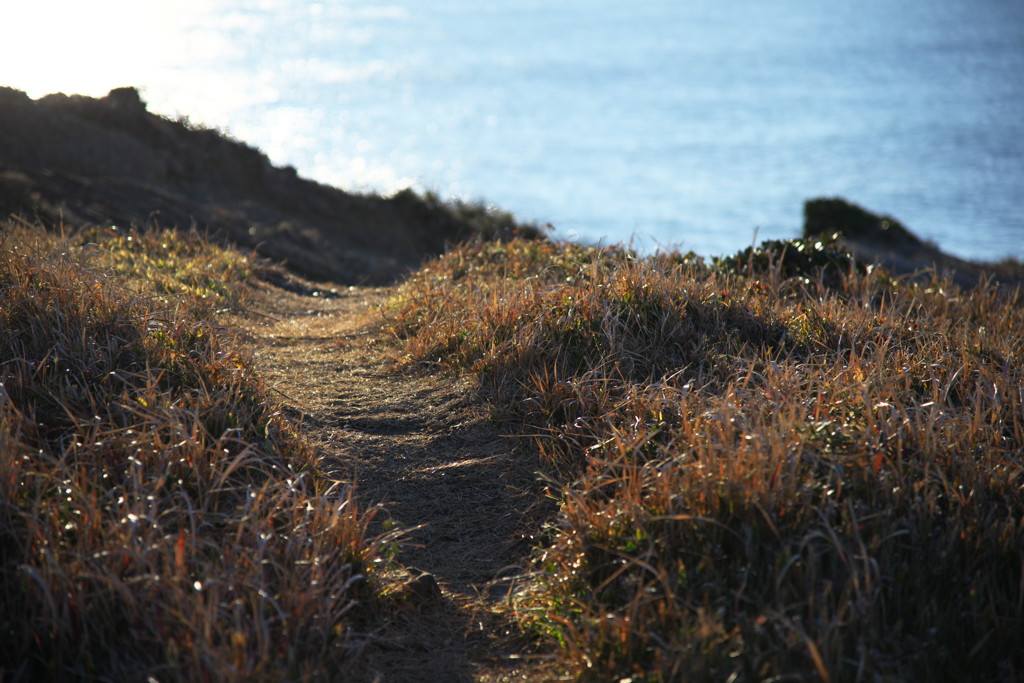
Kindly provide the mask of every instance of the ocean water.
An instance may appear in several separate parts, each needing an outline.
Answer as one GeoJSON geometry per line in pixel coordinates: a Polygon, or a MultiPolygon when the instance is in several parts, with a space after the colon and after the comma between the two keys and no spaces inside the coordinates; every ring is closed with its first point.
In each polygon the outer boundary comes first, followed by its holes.
{"type": "Polygon", "coordinates": [[[985,260],[1024,256],[1024,7],[1020,0],[733,0],[650,0],[633,3],[592,0],[471,2],[467,0],[226,0],[141,3],[105,0],[62,14],[42,1],[43,10],[9,9],[26,45],[45,33],[52,52],[26,67],[0,52],[0,82],[40,95],[55,90],[101,95],[114,86],[140,85],[151,110],[217,127],[266,151],[275,163],[294,165],[302,175],[347,189],[392,192],[407,186],[494,204],[528,220],[551,224],[559,237],[604,242],[632,241],[642,248],[679,247],[707,255],[732,252],[762,239],[796,236],[806,198],[837,195],[897,218],[950,253],[985,260]],[[67,28],[66,42],[52,35],[67,28]]]}

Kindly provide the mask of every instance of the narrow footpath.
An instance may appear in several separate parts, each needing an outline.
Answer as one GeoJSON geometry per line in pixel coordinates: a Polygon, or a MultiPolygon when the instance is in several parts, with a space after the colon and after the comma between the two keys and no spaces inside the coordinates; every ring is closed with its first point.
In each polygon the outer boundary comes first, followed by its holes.
{"type": "Polygon", "coordinates": [[[392,290],[385,288],[348,288],[324,286],[267,291],[255,314],[233,322],[252,345],[256,364],[308,437],[321,451],[329,475],[355,484],[362,510],[381,505],[372,530],[404,529],[396,558],[410,605],[384,620],[379,631],[369,633],[359,664],[362,678],[372,681],[518,681],[558,680],[552,657],[518,630],[511,616],[509,598],[543,516],[535,462],[491,422],[467,383],[400,362],[400,348],[382,329],[379,310],[392,290]]]}

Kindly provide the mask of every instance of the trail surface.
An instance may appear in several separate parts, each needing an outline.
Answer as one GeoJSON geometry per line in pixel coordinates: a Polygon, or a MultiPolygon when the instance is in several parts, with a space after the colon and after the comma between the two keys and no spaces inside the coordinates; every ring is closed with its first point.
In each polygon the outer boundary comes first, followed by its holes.
{"type": "Polygon", "coordinates": [[[259,314],[235,322],[252,343],[255,362],[324,456],[332,476],[355,482],[361,506],[383,505],[375,521],[376,533],[387,527],[406,529],[396,560],[408,570],[401,578],[410,596],[408,609],[398,610],[369,635],[358,677],[376,681],[470,681],[557,680],[550,657],[519,632],[509,612],[507,599],[541,517],[535,464],[492,424],[467,384],[398,362],[399,347],[382,331],[378,310],[391,290],[387,288],[322,288],[295,292],[275,289],[266,295],[259,314]]]}

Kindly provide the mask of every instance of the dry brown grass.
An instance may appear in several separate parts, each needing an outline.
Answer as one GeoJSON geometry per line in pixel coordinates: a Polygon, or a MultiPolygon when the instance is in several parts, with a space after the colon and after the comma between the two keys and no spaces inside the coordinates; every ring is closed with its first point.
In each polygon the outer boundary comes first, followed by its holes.
{"type": "MultiPolygon", "coordinates": [[[[558,514],[535,551],[527,587],[514,601],[523,624],[560,642],[565,667],[582,679],[1014,680],[1024,676],[1024,413],[1021,292],[986,283],[965,291],[944,280],[900,280],[856,263],[829,243],[812,240],[771,245],[708,265],[690,254],[640,259],[623,248],[594,248],[534,241],[468,244],[427,265],[396,291],[383,310],[409,361],[471,374],[499,420],[524,437],[546,461],[558,514]]],[[[302,679],[366,674],[357,654],[390,617],[379,571],[395,536],[374,537],[349,488],[325,476],[318,456],[288,422],[248,358],[216,323],[218,311],[247,305],[247,280],[265,266],[187,233],[95,231],[61,238],[9,221],[0,237],[0,669],[9,679],[302,679]]]]}
{"type": "Polygon", "coordinates": [[[560,511],[547,543],[536,552],[534,590],[519,597],[522,618],[561,642],[566,664],[581,678],[600,680],[765,680],[819,678],[826,680],[1014,680],[1024,676],[1024,313],[1021,293],[986,282],[964,291],[946,280],[900,281],[854,262],[825,241],[779,243],[709,266],[688,254],[639,260],[625,250],[530,242],[471,244],[427,265],[403,286],[384,311],[412,360],[474,373],[496,416],[530,438],[549,463],[560,511]]]}
{"type": "Polygon", "coordinates": [[[172,231],[98,231],[61,238],[34,227],[7,221],[0,236],[0,669],[5,680],[90,679],[270,680],[335,676],[361,646],[360,628],[372,617],[377,592],[371,577],[384,539],[366,537],[371,515],[358,510],[350,489],[323,477],[312,449],[295,432],[250,364],[213,321],[214,310],[238,304],[245,296],[245,279],[261,266],[245,256],[213,247],[194,234],[172,231]]]}

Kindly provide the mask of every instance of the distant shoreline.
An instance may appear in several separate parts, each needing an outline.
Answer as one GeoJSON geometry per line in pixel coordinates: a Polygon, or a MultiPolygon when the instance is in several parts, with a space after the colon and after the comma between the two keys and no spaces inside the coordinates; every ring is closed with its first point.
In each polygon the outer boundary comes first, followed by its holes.
{"type": "MultiPolygon", "coordinates": [[[[543,230],[483,205],[443,201],[434,196],[405,191],[391,198],[370,194],[353,194],[299,177],[292,167],[275,168],[261,151],[217,132],[149,113],[135,88],[117,88],[102,98],[57,94],[33,100],[21,91],[0,87],[0,216],[23,215],[73,227],[87,224],[192,226],[289,266],[303,276],[352,284],[380,284],[393,281],[428,257],[443,252],[447,245],[475,235],[502,238],[517,234],[541,237],[543,230]]],[[[959,259],[913,236],[898,243],[865,233],[848,234],[843,230],[847,246],[864,261],[881,263],[900,276],[932,269],[956,273],[957,282],[966,286],[987,275],[1010,283],[1024,281],[1024,267],[1011,259],[992,265],[959,259]]],[[[877,222],[891,218],[856,209],[877,222]]]]}

